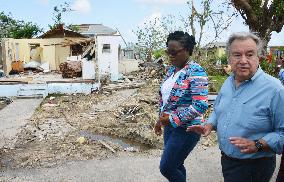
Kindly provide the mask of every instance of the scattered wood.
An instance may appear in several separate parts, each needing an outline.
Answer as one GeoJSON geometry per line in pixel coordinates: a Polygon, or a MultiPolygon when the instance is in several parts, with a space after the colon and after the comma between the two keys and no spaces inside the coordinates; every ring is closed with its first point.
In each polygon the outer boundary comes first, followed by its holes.
{"type": "Polygon", "coordinates": [[[156,100],[149,99],[145,99],[141,98],[140,100],[139,98],[139,102],[144,102],[150,105],[154,105],[158,103],[158,101],[156,100]]]}
{"type": "Polygon", "coordinates": [[[98,140],[102,145],[114,153],[116,153],[116,151],[109,145],[105,142],[101,140],[98,140]]]}
{"type": "Polygon", "coordinates": [[[128,89],[132,89],[139,88],[145,85],[145,82],[140,82],[134,83],[136,82],[132,82],[130,83],[122,83],[114,84],[110,84],[106,86],[102,87],[103,91],[110,91],[117,90],[128,89]]]}

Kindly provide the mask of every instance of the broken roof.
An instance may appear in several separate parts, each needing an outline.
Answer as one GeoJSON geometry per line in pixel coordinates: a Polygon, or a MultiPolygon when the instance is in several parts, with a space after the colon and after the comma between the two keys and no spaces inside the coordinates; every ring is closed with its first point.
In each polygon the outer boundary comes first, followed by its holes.
{"type": "Polygon", "coordinates": [[[117,34],[117,31],[109,27],[105,26],[102,24],[80,24],[82,25],[77,25],[75,26],[79,28],[79,32],[84,35],[88,36],[103,35],[113,35],[117,34]]]}
{"type": "Polygon", "coordinates": [[[208,44],[204,47],[206,48],[210,48],[219,47],[217,48],[222,47],[226,47],[226,42],[213,42],[208,44]]]}
{"type": "Polygon", "coordinates": [[[76,39],[71,40],[69,39],[65,39],[63,43],[62,41],[62,45],[63,47],[67,46],[80,44],[80,45],[84,44],[86,45],[90,43],[95,41],[95,39],[93,38],[85,38],[81,39],[78,39],[74,40],[76,39]]]}
{"type": "Polygon", "coordinates": [[[77,32],[65,29],[64,28],[62,24],[59,25],[55,28],[46,32],[42,35],[37,38],[56,38],[73,37],[83,37],[81,38],[87,37],[77,32]]]}

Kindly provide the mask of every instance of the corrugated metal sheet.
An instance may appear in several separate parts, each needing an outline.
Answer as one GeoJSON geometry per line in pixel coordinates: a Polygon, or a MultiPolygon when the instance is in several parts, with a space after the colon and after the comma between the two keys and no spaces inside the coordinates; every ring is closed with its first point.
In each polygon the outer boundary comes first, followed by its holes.
{"type": "Polygon", "coordinates": [[[117,31],[109,27],[105,26],[101,24],[82,24],[80,25],[75,25],[79,28],[79,32],[84,35],[91,37],[97,35],[113,35],[117,33],[117,31]]]}

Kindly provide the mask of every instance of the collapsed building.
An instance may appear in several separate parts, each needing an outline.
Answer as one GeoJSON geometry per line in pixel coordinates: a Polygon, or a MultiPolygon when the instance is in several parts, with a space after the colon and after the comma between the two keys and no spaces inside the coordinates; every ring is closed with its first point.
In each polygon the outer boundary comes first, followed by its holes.
{"type": "Polygon", "coordinates": [[[117,31],[101,24],[82,24],[77,26],[79,31],[77,32],[66,29],[61,25],[53,29],[46,32],[37,38],[29,39],[18,39],[6,38],[1,40],[1,60],[3,67],[4,75],[21,73],[21,77],[6,78],[0,78],[0,87],[6,85],[5,89],[0,89],[0,96],[17,96],[24,84],[44,84],[42,85],[34,85],[33,88],[40,86],[40,90],[45,90],[39,95],[46,95],[52,93],[82,93],[89,93],[99,88],[101,80],[106,78],[116,82],[120,76],[118,68],[120,53],[120,47],[119,43],[120,35],[117,31]],[[54,77],[44,79],[45,83],[31,75],[31,67],[33,72],[35,69],[45,72],[62,73],[61,77],[54,77]],[[70,79],[62,79],[62,77],[70,79]],[[10,86],[6,86],[8,82],[10,86]],[[11,89],[6,88],[11,87],[11,89]]]}

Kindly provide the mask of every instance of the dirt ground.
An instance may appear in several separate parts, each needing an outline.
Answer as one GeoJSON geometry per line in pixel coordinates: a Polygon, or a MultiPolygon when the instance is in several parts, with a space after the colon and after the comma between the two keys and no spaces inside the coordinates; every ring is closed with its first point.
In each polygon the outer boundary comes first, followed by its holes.
{"type": "MultiPolygon", "coordinates": [[[[153,127],[157,117],[158,107],[157,102],[159,83],[159,79],[148,79],[142,82],[135,82],[134,79],[141,80],[138,75],[126,80],[132,84],[119,83],[107,85],[99,92],[88,95],[53,95],[46,98],[28,122],[17,136],[17,140],[13,147],[3,147],[0,151],[2,170],[26,168],[51,167],[75,160],[103,159],[127,155],[137,155],[150,153],[154,149],[162,149],[162,138],[155,135],[153,131],[153,127]]],[[[216,135],[212,134],[210,137],[202,139],[200,146],[205,149],[216,144],[216,135]]]]}
{"type": "MultiPolygon", "coordinates": [[[[47,97],[35,111],[33,115],[21,129],[12,144],[0,148],[0,157],[1,163],[0,181],[124,181],[167,181],[159,174],[159,161],[162,150],[162,138],[155,135],[153,131],[153,127],[157,117],[158,108],[157,101],[159,85],[159,79],[143,78],[138,74],[127,77],[123,83],[107,84],[98,92],[87,95],[52,95],[47,97]]],[[[214,181],[222,181],[220,161],[220,152],[216,144],[216,134],[212,133],[209,137],[203,137],[185,163],[189,176],[188,180],[197,182],[214,181]]],[[[274,181],[278,170],[280,157],[278,156],[278,162],[272,181],[274,181]]],[[[3,107],[8,104],[4,102],[3,107]]]]}

